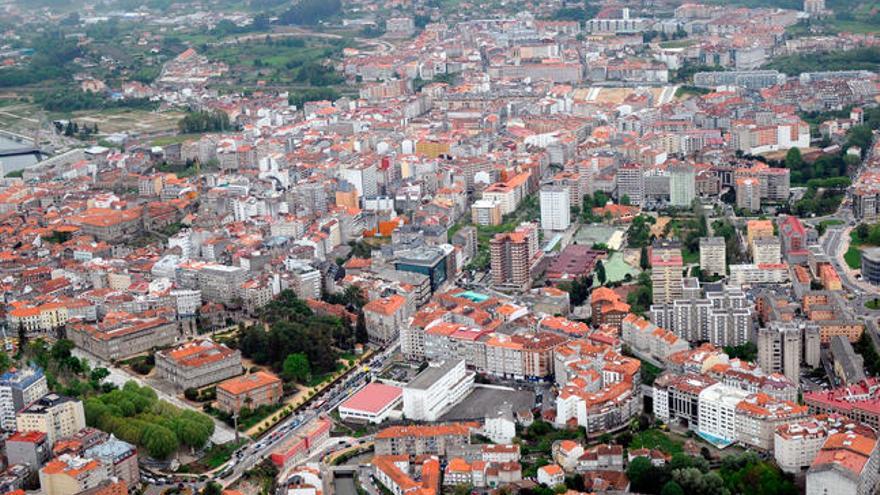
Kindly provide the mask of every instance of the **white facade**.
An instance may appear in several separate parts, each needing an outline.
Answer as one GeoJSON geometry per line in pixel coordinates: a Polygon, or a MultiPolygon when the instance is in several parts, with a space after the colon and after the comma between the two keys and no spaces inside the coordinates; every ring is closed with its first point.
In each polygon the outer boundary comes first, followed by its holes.
{"type": "Polygon", "coordinates": [[[677,207],[690,207],[696,196],[695,170],[692,166],[682,165],[684,166],[673,167],[670,172],[670,205],[677,207]]]}
{"type": "Polygon", "coordinates": [[[178,316],[195,316],[202,304],[201,291],[197,290],[181,289],[169,292],[175,299],[178,316]]]}
{"type": "Polygon", "coordinates": [[[474,384],[474,373],[467,370],[464,360],[450,360],[430,365],[408,384],[403,388],[403,411],[406,419],[424,421],[435,421],[471,392],[474,384]]]}
{"type": "Polygon", "coordinates": [[[717,383],[701,391],[699,396],[698,417],[698,432],[730,443],[736,440],[736,406],[750,394],[746,391],[720,383],[717,383]]]}
{"type": "Polygon", "coordinates": [[[570,225],[570,192],[567,187],[557,186],[548,186],[541,189],[540,194],[541,228],[546,230],[565,231],[570,225]]]}

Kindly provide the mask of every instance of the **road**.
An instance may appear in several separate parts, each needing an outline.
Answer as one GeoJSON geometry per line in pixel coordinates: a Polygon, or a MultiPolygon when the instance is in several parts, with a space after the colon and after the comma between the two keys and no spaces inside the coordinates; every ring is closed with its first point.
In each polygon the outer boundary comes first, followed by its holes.
{"type": "MultiPolygon", "coordinates": [[[[249,470],[267,458],[279,446],[296,434],[306,425],[316,418],[329,412],[362,386],[369,373],[359,366],[352,369],[346,377],[336,385],[325,391],[314,399],[311,406],[302,411],[283,420],[265,434],[259,442],[247,445],[237,452],[216,478],[224,487],[228,487],[249,470]]],[[[396,347],[390,347],[373,357],[366,365],[371,369],[380,368],[392,353],[396,351],[396,347]]]]}

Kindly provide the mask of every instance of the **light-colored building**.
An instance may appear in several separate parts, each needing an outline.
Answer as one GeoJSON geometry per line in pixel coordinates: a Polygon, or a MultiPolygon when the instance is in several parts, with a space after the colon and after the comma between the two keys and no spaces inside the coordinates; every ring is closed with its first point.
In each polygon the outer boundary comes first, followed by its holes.
{"type": "Polygon", "coordinates": [[[743,177],[736,180],[736,204],[737,208],[754,212],[761,210],[761,184],[760,179],[753,177],[743,177]]]}
{"type": "Polygon", "coordinates": [[[781,263],[781,244],[778,237],[762,237],[754,239],[750,247],[753,259],[753,263],[757,265],[775,265],[781,263]]]}
{"type": "Polygon", "coordinates": [[[118,439],[111,435],[106,441],[88,449],[83,454],[85,458],[97,459],[109,469],[109,475],[118,479],[122,479],[131,487],[137,487],[140,483],[140,472],[138,464],[138,458],[136,446],[118,439]]]}
{"type": "Polygon", "coordinates": [[[698,428],[696,432],[713,443],[724,444],[734,443],[737,439],[736,430],[736,412],[738,404],[749,396],[748,392],[721,383],[717,383],[702,390],[699,396],[698,421],[698,428]]]}
{"type": "Polygon", "coordinates": [[[682,296],[683,261],[680,247],[676,245],[659,245],[655,242],[650,258],[652,270],[651,275],[654,304],[665,303],[671,303],[682,296]]]}
{"type": "Polygon", "coordinates": [[[162,317],[150,317],[127,314],[115,314],[113,319],[105,318],[102,322],[95,324],[76,324],[68,326],[68,337],[74,342],[77,347],[108,361],[124,359],[153,349],[157,347],[164,347],[174,344],[179,334],[178,322],[162,317]]]}
{"type": "Polygon", "coordinates": [[[432,363],[403,388],[403,407],[404,415],[408,420],[427,421],[436,421],[446,412],[467,396],[473,388],[474,382],[474,373],[467,370],[465,359],[450,359],[439,363],[432,363]]]}
{"type": "Polygon", "coordinates": [[[774,437],[777,427],[808,417],[808,407],[788,401],[780,401],[762,393],[758,393],[749,396],[736,406],[736,438],[739,443],[768,452],[774,449],[774,437]]]}
{"type": "Polygon", "coordinates": [[[32,403],[18,413],[16,419],[17,431],[38,431],[46,434],[49,445],[53,445],[58,439],[71,436],[86,427],[83,405],[79,400],[51,393],[32,403]]]}
{"type": "Polygon", "coordinates": [[[98,460],[72,456],[65,454],[49,462],[40,470],[39,475],[42,493],[46,495],[73,495],[96,487],[110,477],[110,469],[98,460]]]}
{"type": "Polygon", "coordinates": [[[680,164],[670,168],[670,206],[682,208],[690,207],[696,197],[696,174],[695,169],[692,165],[684,164],[680,164]]]}
{"type": "Polygon", "coordinates": [[[699,243],[700,257],[700,269],[704,275],[726,275],[727,270],[726,255],[726,243],[724,237],[705,237],[700,239],[699,243]]]}
{"type": "Polygon", "coordinates": [[[36,366],[30,366],[19,369],[9,371],[0,376],[0,426],[6,431],[12,431],[16,429],[16,413],[26,406],[38,400],[49,392],[46,379],[43,370],[36,366]]]}
{"type": "Polygon", "coordinates": [[[403,390],[399,387],[376,382],[371,382],[342,403],[337,410],[343,421],[366,422],[377,424],[382,422],[389,417],[394,410],[401,404],[403,397],[403,390]]]}
{"type": "Polygon", "coordinates": [[[875,493],[880,475],[880,449],[875,435],[870,436],[852,432],[839,432],[829,436],[818,453],[806,475],[806,495],[846,494],[859,495],[869,495],[875,493]]]}
{"type": "Polygon", "coordinates": [[[618,169],[616,176],[618,196],[620,199],[627,197],[632,205],[638,206],[642,206],[644,202],[645,192],[645,181],[644,172],[641,166],[635,163],[630,163],[622,166],[618,169]]]}
{"type": "Polygon", "coordinates": [[[400,330],[406,323],[408,312],[406,298],[397,293],[387,297],[373,300],[366,304],[363,308],[365,322],[370,341],[380,344],[386,345],[398,339],[400,330]]]}
{"type": "Polygon", "coordinates": [[[159,377],[172,384],[179,390],[190,388],[198,388],[230,378],[241,374],[243,370],[240,351],[231,349],[221,344],[202,339],[197,339],[173,348],[157,352],[155,356],[156,368],[159,377]]]}
{"type": "Polygon", "coordinates": [[[560,186],[546,186],[541,189],[540,194],[541,228],[547,230],[562,231],[567,230],[571,222],[570,217],[570,192],[568,187],[560,186]]]}

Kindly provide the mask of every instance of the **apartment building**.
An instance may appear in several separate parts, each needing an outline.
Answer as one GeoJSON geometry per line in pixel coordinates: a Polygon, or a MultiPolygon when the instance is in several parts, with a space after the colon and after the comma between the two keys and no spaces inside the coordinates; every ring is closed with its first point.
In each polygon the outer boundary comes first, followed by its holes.
{"type": "Polygon", "coordinates": [[[672,354],[689,349],[688,342],[668,330],[661,328],[645,319],[634,314],[630,314],[622,320],[621,329],[621,339],[630,346],[634,352],[647,358],[663,362],[672,354]]]}
{"type": "Polygon", "coordinates": [[[697,430],[699,423],[699,403],[700,393],[719,382],[705,375],[692,373],[679,374],[667,372],[656,379],[653,385],[653,412],[656,417],[666,422],[678,421],[686,424],[689,429],[697,430]]]}
{"type": "Polygon", "coordinates": [[[806,495],[822,495],[833,493],[860,495],[869,495],[875,493],[880,477],[880,445],[875,434],[869,435],[852,432],[840,432],[828,436],[806,474],[806,495]]]}
{"type": "Polygon", "coordinates": [[[762,237],[753,239],[750,248],[754,264],[760,265],[775,265],[781,263],[781,244],[778,238],[774,237],[762,237]]]}
{"type": "Polygon", "coordinates": [[[704,237],[699,240],[700,262],[700,268],[703,274],[708,276],[719,275],[723,276],[727,273],[726,250],[726,243],[724,237],[704,237]]]}
{"type": "Polygon", "coordinates": [[[387,297],[373,300],[367,303],[363,308],[365,322],[370,341],[382,345],[387,345],[399,338],[400,329],[404,326],[409,315],[406,298],[398,294],[394,294],[387,297]]]}
{"type": "Polygon", "coordinates": [[[409,383],[403,387],[403,409],[405,417],[412,420],[434,422],[468,395],[473,388],[475,374],[467,369],[465,361],[461,359],[449,359],[445,361],[431,363],[409,383]]]}
{"type": "Polygon", "coordinates": [[[6,431],[12,431],[16,429],[16,413],[20,410],[49,393],[46,379],[43,370],[37,366],[33,365],[22,368],[10,370],[0,376],[0,426],[6,431]]]}
{"type": "Polygon", "coordinates": [[[570,215],[570,193],[569,188],[561,186],[544,186],[540,191],[540,200],[541,228],[545,230],[562,231],[567,230],[571,222],[570,215]]]}
{"type": "Polygon", "coordinates": [[[736,206],[740,209],[752,212],[760,211],[761,207],[761,182],[759,178],[753,177],[741,177],[736,180],[735,188],[736,190],[736,206]]]}
{"type": "Polygon", "coordinates": [[[838,414],[849,418],[854,421],[865,423],[876,430],[880,429],[880,380],[870,376],[863,382],[853,385],[828,390],[810,391],[803,393],[803,400],[813,414],[838,414]]]}
{"type": "Polygon", "coordinates": [[[774,437],[777,427],[808,417],[808,407],[789,401],[781,401],[762,393],[758,393],[749,396],[736,405],[736,422],[735,426],[736,440],[740,443],[760,450],[770,452],[774,447],[774,437]]]}
{"type": "Polygon", "coordinates": [[[263,405],[275,404],[281,401],[283,395],[282,382],[276,375],[263,371],[229,379],[217,385],[217,408],[231,414],[237,412],[244,407],[254,410],[263,405]]]}
{"type": "Polygon", "coordinates": [[[82,401],[52,393],[39,399],[18,412],[16,419],[16,426],[18,431],[38,431],[46,434],[49,445],[54,445],[58,439],[74,435],[86,426],[82,401]]]}
{"type": "Polygon", "coordinates": [[[67,453],[45,464],[39,473],[40,483],[43,495],[74,495],[96,487],[110,477],[110,469],[98,460],[72,456],[67,453]]]}
{"type": "Polygon", "coordinates": [[[654,304],[670,303],[681,297],[682,293],[683,263],[680,246],[674,243],[662,242],[655,241],[650,257],[650,261],[652,269],[651,274],[654,304]]]}
{"type": "Polygon", "coordinates": [[[479,426],[475,423],[452,423],[450,424],[396,426],[387,428],[380,431],[375,435],[375,451],[377,456],[406,454],[410,456],[431,455],[445,456],[449,452],[470,445],[470,436],[473,429],[479,426]]]}
{"type": "Polygon", "coordinates": [[[826,415],[822,414],[778,426],[774,436],[774,455],[777,465],[785,472],[796,474],[800,474],[807,470],[813,462],[829,435],[838,432],[850,431],[862,434],[872,435],[874,431],[869,428],[840,415],[826,415]]]}
{"type": "Polygon", "coordinates": [[[242,374],[241,351],[229,349],[225,345],[202,339],[197,339],[166,350],[160,351],[155,354],[156,368],[158,376],[162,379],[172,384],[179,390],[190,388],[198,388],[242,374]]]}
{"type": "Polygon", "coordinates": [[[521,225],[513,232],[496,234],[490,242],[490,260],[493,285],[499,288],[520,291],[526,291],[531,285],[531,271],[533,260],[538,254],[538,237],[537,230],[533,224],[521,225]]]}
{"type": "Polygon", "coordinates": [[[736,420],[736,413],[738,404],[749,396],[748,392],[717,382],[701,391],[699,397],[698,424],[697,433],[712,443],[718,445],[726,445],[737,441],[736,420]]]}
{"type": "Polygon", "coordinates": [[[129,487],[136,487],[140,485],[140,471],[138,463],[138,459],[137,450],[135,446],[112,436],[105,441],[86,450],[83,454],[84,458],[95,459],[99,461],[108,468],[109,476],[118,479],[124,480],[129,487]]]}
{"type": "Polygon", "coordinates": [[[687,164],[680,164],[670,168],[670,206],[681,208],[686,208],[690,207],[696,197],[696,172],[694,166],[687,164]]]}
{"type": "Polygon", "coordinates": [[[642,166],[636,163],[629,163],[621,166],[618,170],[616,176],[617,189],[619,198],[628,197],[631,204],[637,206],[643,206],[645,197],[645,178],[642,166]]]}

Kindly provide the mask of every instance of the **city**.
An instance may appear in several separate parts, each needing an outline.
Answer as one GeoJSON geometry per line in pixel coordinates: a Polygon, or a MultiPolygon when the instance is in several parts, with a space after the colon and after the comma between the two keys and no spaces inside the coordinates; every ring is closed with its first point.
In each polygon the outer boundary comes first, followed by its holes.
{"type": "Polygon", "coordinates": [[[871,495],[880,489],[880,3],[873,0],[197,0],[2,0],[0,18],[0,495],[587,495],[592,493],[674,495],[871,495]]]}

